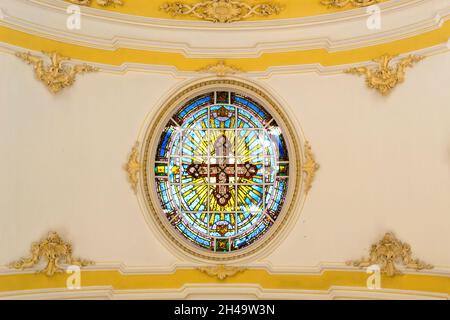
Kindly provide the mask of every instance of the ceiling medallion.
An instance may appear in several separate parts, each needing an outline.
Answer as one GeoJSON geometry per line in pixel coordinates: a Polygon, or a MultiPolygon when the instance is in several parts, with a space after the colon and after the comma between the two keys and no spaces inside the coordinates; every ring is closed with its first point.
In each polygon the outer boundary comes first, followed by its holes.
{"type": "Polygon", "coordinates": [[[222,265],[218,265],[216,266],[206,267],[202,267],[196,268],[200,271],[203,272],[212,277],[216,277],[220,280],[224,280],[228,277],[236,276],[235,275],[246,270],[246,268],[229,266],[222,265]]]}
{"type": "Polygon", "coordinates": [[[139,161],[139,154],[138,150],[139,144],[137,141],[134,147],[133,147],[127,163],[125,166],[125,170],[126,170],[128,174],[128,178],[131,185],[131,187],[135,193],[137,192],[137,188],[139,176],[139,172],[141,168],[141,165],[139,161]]]}
{"type": "Polygon", "coordinates": [[[162,10],[174,16],[183,15],[187,15],[194,16],[200,19],[210,21],[216,23],[229,23],[243,20],[253,16],[268,16],[277,14],[281,11],[281,7],[278,5],[270,3],[250,5],[243,1],[233,0],[205,0],[194,4],[189,4],[180,2],[166,3],[161,6],[162,10]]]}
{"type": "Polygon", "coordinates": [[[312,183],[315,177],[316,171],[320,169],[320,165],[316,163],[312,149],[308,141],[305,144],[305,156],[306,160],[304,165],[302,167],[302,171],[306,174],[305,183],[306,193],[308,193],[312,187],[312,183]]]}
{"type": "Polygon", "coordinates": [[[329,7],[342,8],[350,4],[351,6],[356,7],[365,7],[373,5],[378,3],[382,0],[321,0],[321,4],[329,7]]]}
{"type": "MultiPolygon", "coordinates": [[[[107,6],[123,5],[123,4],[122,0],[95,0],[95,1],[97,5],[106,7],[107,6]]],[[[66,0],[74,4],[80,5],[89,6],[92,4],[92,0],[66,0]]]]}
{"type": "Polygon", "coordinates": [[[395,66],[391,66],[391,60],[397,56],[385,54],[379,58],[374,59],[373,61],[378,63],[379,67],[361,67],[353,68],[343,71],[346,73],[366,76],[366,82],[368,87],[376,90],[380,93],[385,96],[389,94],[393,88],[404,81],[405,77],[405,70],[407,67],[411,67],[416,63],[425,58],[423,57],[410,55],[401,59],[395,66]]]}
{"type": "Polygon", "coordinates": [[[59,263],[63,261],[68,265],[76,265],[81,267],[93,264],[93,262],[84,260],[76,259],[72,257],[72,247],[70,243],[64,242],[57,232],[50,232],[46,239],[32,244],[31,249],[31,257],[23,258],[10,264],[11,269],[12,268],[21,270],[32,267],[39,263],[42,258],[47,259],[47,266],[40,272],[45,274],[50,277],[58,273],[64,272],[59,263]]]}
{"type": "Polygon", "coordinates": [[[233,75],[242,72],[241,70],[237,68],[232,66],[226,65],[225,61],[221,60],[217,64],[211,65],[199,70],[198,72],[205,73],[210,73],[214,74],[218,77],[224,77],[228,75],[233,75]]]}
{"type": "Polygon", "coordinates": [[[410,245],[402,242],[395,237],[393,233],[386,233],[380,241],[372,245],[370,250],[369,257],[354,261],[347,262],[347,264],[362,268],[368,267],[372,265],[379,265],[382,273],[390,277],[402,274],[397,268],[395,264],[400,263],[404,265],[406,269],[420,270],[427,269],[433,269],[432,265],[424,263],[418,259],[413,259],[410,245]]]}
{"type": "Polygon", "coordinates": [[[98,69],[87,64],[68,66],[62,63],[63,61],[70,60],[70,58],[61,56],[58,52],[42,52],[50,58],[50,64],[45,66],[43,58],[32,55],[29,53],[16,53],[16,56],[34,67],[36,78],[45,84],[51,92],[55,94],[59,92],[64,88],[72,86],[74,83],[78,74],[98,71],[98,69]]]}

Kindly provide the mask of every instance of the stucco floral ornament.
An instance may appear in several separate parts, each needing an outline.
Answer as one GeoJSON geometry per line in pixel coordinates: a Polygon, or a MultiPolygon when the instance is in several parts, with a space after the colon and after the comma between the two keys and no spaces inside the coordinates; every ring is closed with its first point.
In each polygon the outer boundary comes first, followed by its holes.
{"type": "Polygon", "coordinates": [[[379,265],[382,273],[390,277],[402,274],[402,273],[396,266],[396,264],[402,264],[407,269],[412,269],[416,271],[433,268],[433,266],[418,259],[414,259],[412,256],[411,246],[397,239],[393,233],[387,232],[381,240],[371,246],[369,256],[359,260],[352,261],[348,261],[347,264],[362,268],[366,268],[372,265],[379,265]]]}
{"type": "Polygon", "coordinates": [[[47,237],[47,238],[39,242],[33,243],[31,247],[31,253],[29,257],[23,258],[10,264],[10,267],[16,269],[21,270],[33,267],[39,263],[41,259],[45,259],[47,263],[46,267],[40,272],[50,277],[58,273],[62,273],[64,271],[60,264],[64,262],[68,265],[76,265],[82,267],[94,264],[94,262],[86,260],[77,259],[72,256],[72,245],[61,238],[57,232],[50,232],[47,237]]]}
{"type": "Polygon", "coordinates": [[[161,6],[161,10],[169,13],[174,16],[181,15],[187,15],[194,16],[200,19],[218,23],[227,23],[239,21],[254,16],[267,16],[280,13],[281,7],[277,5],[269,3],[252,5],[248,4],[243,1],[233,0],[206,0],[192,4],[184,3],[179,1],[171,3],[166,3],[161,6]]]}
{"type": "MultiPolygon", "coordinates": [[[[107,7],[105,6],[123,5],[123,4],[122,0],[95,0],[95,1],[97,5],[107,7]]],[[[70,2],[78,5],[91,6],[93,2],[92,0],[67,0],[70,2]]]]}
{"type": "Polygon", "coordinates": [[[210,6],[206,8],[205,13],[210,16],[215,18],[215,21],[223,23],[236,19],[241,13],[241,9],[230,2],[225,0],[221,1],[215,2],[210,5],[210,6]]]}

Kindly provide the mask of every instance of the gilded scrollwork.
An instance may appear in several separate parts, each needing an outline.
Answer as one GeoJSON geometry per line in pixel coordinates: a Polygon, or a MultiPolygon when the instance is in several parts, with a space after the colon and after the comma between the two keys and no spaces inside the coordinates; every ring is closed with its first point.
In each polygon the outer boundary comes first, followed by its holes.
{"type": "Polygon", "coordinates": [[[137,188],[139,176],[139,172],[141,168],[142,167],[140,162],[139,161],[139,144],[137,141],[136,143],[133,147],[129,157],[126,165],[125,168],[128,174],[128,178],[131,185],[131,187],[135,193],[137,192],[137,188]]]}
{"type": "Polygon", "coordinates": [[[220,265],[216,265],[218,266],[199,267],[198,270],[205,273],[209,276],[218,278],[219,280],[223,280],[227,278],[227,277],[231,277],[234,276],[240,272],[242,272],[247,269],[245,268],[232,266],[220,265]]]}
{"type": "Polygon", "coordinates": [[[360,75],[364,75],[366,78],[366,82],[368,87],[376,90],[383,95],[388,95],[391,91],[391,90],[404,81],[405,77],[405,71],[407,67],[411,67],[416,63],[425,58],[423,57],[410,55],[399,60],[395,65],[396,66],[391,65],[391,60],[396,57],[394,56],[386,54],[373,60],[380,65],[376,67],[360,67],[348,69],[344,71],[346,73],[360,75]]]}
{"type": "Polygon", "coordinates": [[[58,52],[42,52],[50,58],[50,64],[46,65],[43,58],[29,54],[31,53],[24,53],[20,52],[15,55],[32,66],[33,65],[36,78],[45,84],[51,92],[55,94],[59,92],[63,89],[71,86],[74,84],[77,75],[85,73],[98,71],[98,69],[87,64],[67,66],[63,62],[71,59],[70,58],[61,56],[58,52]]]}
{"type": "Polygon", "coordinates": [[[310,144],[307,140],[304,147],[305,153],[305,162],[303,166],[302,165],[302,170],[306,176],[305,181],[305,189],[307,193],[309,192],[312,187],[312,184],[314,180],[317,170],[319,170],[320,166],[317,162],[316,164],[315,158],[310,144]]]}
{"type": "Polygon", "coordinates": [[[373,5],[378,3],[382,0],[322,0],[320,3],[323,5],[330,7],[341,8],[351,5],[353,7],[365,7],[373,5]]]}
{"type": "MultiPolygon", "coordinates": [[[[112,6],[119,5],[119,6],[123,5],[123,1],[121,0],[95,0],[95,2],[97,5],[106,7],[107,6],[112,6]]],[[[91,6],[93,2],[93,0],[65,0],[74,4],[86,6],[91,6]]]]}
{"type": "Polygon", "coordinates": [[[223,60],[215,64],[211,65],[199,70],[198,72],[205,73],[210,73],[214,74],[219,77],[224,77],[228,75],[233,75],[242,72],[241,70],[235,67],[227,65],[223,60]]]}
{"type": "Polygon", "coordinates": [[[403,264],[406,269],[412,269],[417,271],[425,269],[432,269],[433,266],[417,259],[413,259],[410,245],[402,242],[395,237],[393,233],[386,233],[380,241],[372,245],[370,251],[369,256],[360,260],[346,262],[347,264],[362,268],[366,268],[372,265],[379,265],[381,273],[391,277],[402,273],[397,269],[396,264],[403,264]]]}
{"type": "Polygon", "coordinates": [[[229,23],[243,20],[253,16],[268,16],[277,14],[281,11],[281,7],[279,5],[271,3],[257,4],[249,4],[243,1],[233,0],[205,0],[192,4],[186,3],[178,1],[170,3],[166,3],[161,6],[161,10],[171,14],[173,16],[184,15],[196,17],[200,19],[217,23],[229,23]]]}
{"type": "Polygon", "coordinates": [[[33,243],[31,247],[31,254],[29,257],[23,258],[10,264],[11,269],[12,268],[21,270],[33,267],[39,263],[41,259],[47,260],[47,266],[40,272],[45,274],[50,277],[58,273],[64,272],[64,271],[60,264],[63,262],[68,265],[76,265],[82,267],[93,264],[95,264],[91,261],[90,261],[73,258],[72,253],[72,245],[69,243],[62,240],[58,233],[54,232],[50,232],[46,238],[40,242],[33,243]]]}

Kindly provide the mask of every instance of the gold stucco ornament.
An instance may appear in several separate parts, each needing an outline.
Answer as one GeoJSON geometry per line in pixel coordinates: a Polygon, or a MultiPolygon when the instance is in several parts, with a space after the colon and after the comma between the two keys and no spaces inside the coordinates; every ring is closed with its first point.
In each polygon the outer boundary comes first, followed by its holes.
{"type": "Polygon", "coordinates": [[[365,7],[373,5],[378,3],[382,0],[322,0],[320,3],[323,5],[330,7],[342,8],[348,5],[350,5],[354,7],[365,7]]]}
{"type": "Polygon", "coordinates": [[[354,261],[347,262],[347,264],[362,268],[366,268],[372,265],[378,265],[382,273],[390,277],[402,274],[402,272],[397,269],[396,264],[402,264],[407,269],[412,269],[417,271],[425,269],[433,269],[432,265],[423,262],[418,259],[413,259],[410,245],[402,242],[395,237],[393,233],[386,233],[380,241],[371,246],[369,257],[354,261]]]}
{"type": "MultiPolygon", "coordinates": [[[[105,6],[123,5],[123,1],[121,0],[95,0],[95,3],[99,5],[100,6],[105,6]]],[[[91,0],[66,0],[69,2],[79,5],[89,6],[94,2],[91,0]]]]}
{"type": "Polygon", "coordinates": [[[71,86],[75,83],[76,77],[79,74],[98,71],[98,69],[86,64],[69,66],[63,63],[63,62],[71,59],[63,56],[56,52],[42,52],[50,58],[50,64],[45,65],[44,59],[30,54],[31,53],[24,53],[20,52],[15,55],[32,66],[33,65],[36,78],[45,84],[51,92],[55,94],[59,92],[63,89],[71,86]]]}
{"type": "Polygon", "coordinates": [[[142,166],[141,165],[139,161],[139,152],[138,150],[139,144],[137,141],[136,143],[133,147],[131,152],[129,156],[127,164],[125,166],[125,170],[127,171],[128,175],[128,179],[131,185],[132,190],[136,193],[137,192],[137,188],[139,176],[139,172],[142,166]]]}
{"type": "Polygon", "coordinates": [[[391,91],[391,90],[404,81],[405,77],[405,70],[407,67],[411,67],[416,63],[425,58],[423,57],[410,55],[402,59],[394,65],[391,65],[391,60],[396,57],[394,56],[386,54],[372,61],[379,63],[379,67],[360,67],[348,69],[344,71],[346,73],[360,75],[364,75],[366,78],[366,82],[368,87],[376,90],[383,95],[388,95],[391,91]]]}
{"type": "Polygon", "coordinates": [[[305,188],[307,193],[311,190],[312,186],[317,170],[319,170],[320,166],[317,162],[316,164],[315,158],[310,144],[307,140],[304,147],[305,153],[305,162],[303,166],[302,165],[302,170],[306,176],[305,179],[305,188]]]}
{"type": "Polygon", "coordinates": [[[205,73],[209,73],[214,74],[218,77],[224,77],[228,75],[233,75],[242,72],[241,70],[233,66],[228,65],[222,60],[215,64],[211,65],[199,70],[198,72],[205,73]]]}
{"type": "Polygon", "coordinates": [[[72,253],[72,245],[62,240],[58,233],[54,232],[50,232],[46,238],[40,242],[33,243],[31,247],[31,256],[21,259],[10,264],[11,269],[12,268],[21,270],[33,267],[39,263],[41,259],[47,260],[47,266],[40,272],[45,274],[50,277],[58,273],[64,272],[63,268],[59,264],[63,262],[68,265],[76,265],[82,267],[93,264],[91,261],[83,260],[73,258],[72,253]]]}
{"type": "Polygon", "coordinates": [[[203,272],[212,277],[215,277],[219,279],[219,280],[223,280],[227,278],[227,277],[231,277],[239,273],[239,272],[243,272],[246,268],[232,266],[220,265],[216,265],[218,266],[200,267],[197,269],[202,272],[203,272]]]}
{"type": "Polygon", "coordinates": [[[217,23],[229,23],[243,20],[253,16],[268,16],[278,14],[281,10],[280,6],[272,3],[268,3],[251,5],[243,1],[231,0],[206,0],[192,4],[181,2],[164,3],[161,7],[162,10],[174,16],[183,15],[196,17],[200,19],[217,23]]]}

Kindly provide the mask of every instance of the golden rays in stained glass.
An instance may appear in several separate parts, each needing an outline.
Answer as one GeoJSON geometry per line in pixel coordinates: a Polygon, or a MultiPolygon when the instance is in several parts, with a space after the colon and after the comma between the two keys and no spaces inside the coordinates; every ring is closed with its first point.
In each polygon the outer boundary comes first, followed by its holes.
{"type": "Polygon", "coordinates": [[[250,98],[233,92],[214,91],[199,96],[189,101],[174,114],[163,133],[158,146],[155,162],[155,177],[158,187],[158,194],[162,208],[171,217],[175,216],[171,223],[185,239],[203,248],[217,252],[228,252],[238,250],[247,246],[261,237],[269,229],[280,213],[286,195],[289,172],[289,160],[286,145],[281,131],[272,117],[265,109],[250,98]]]}

